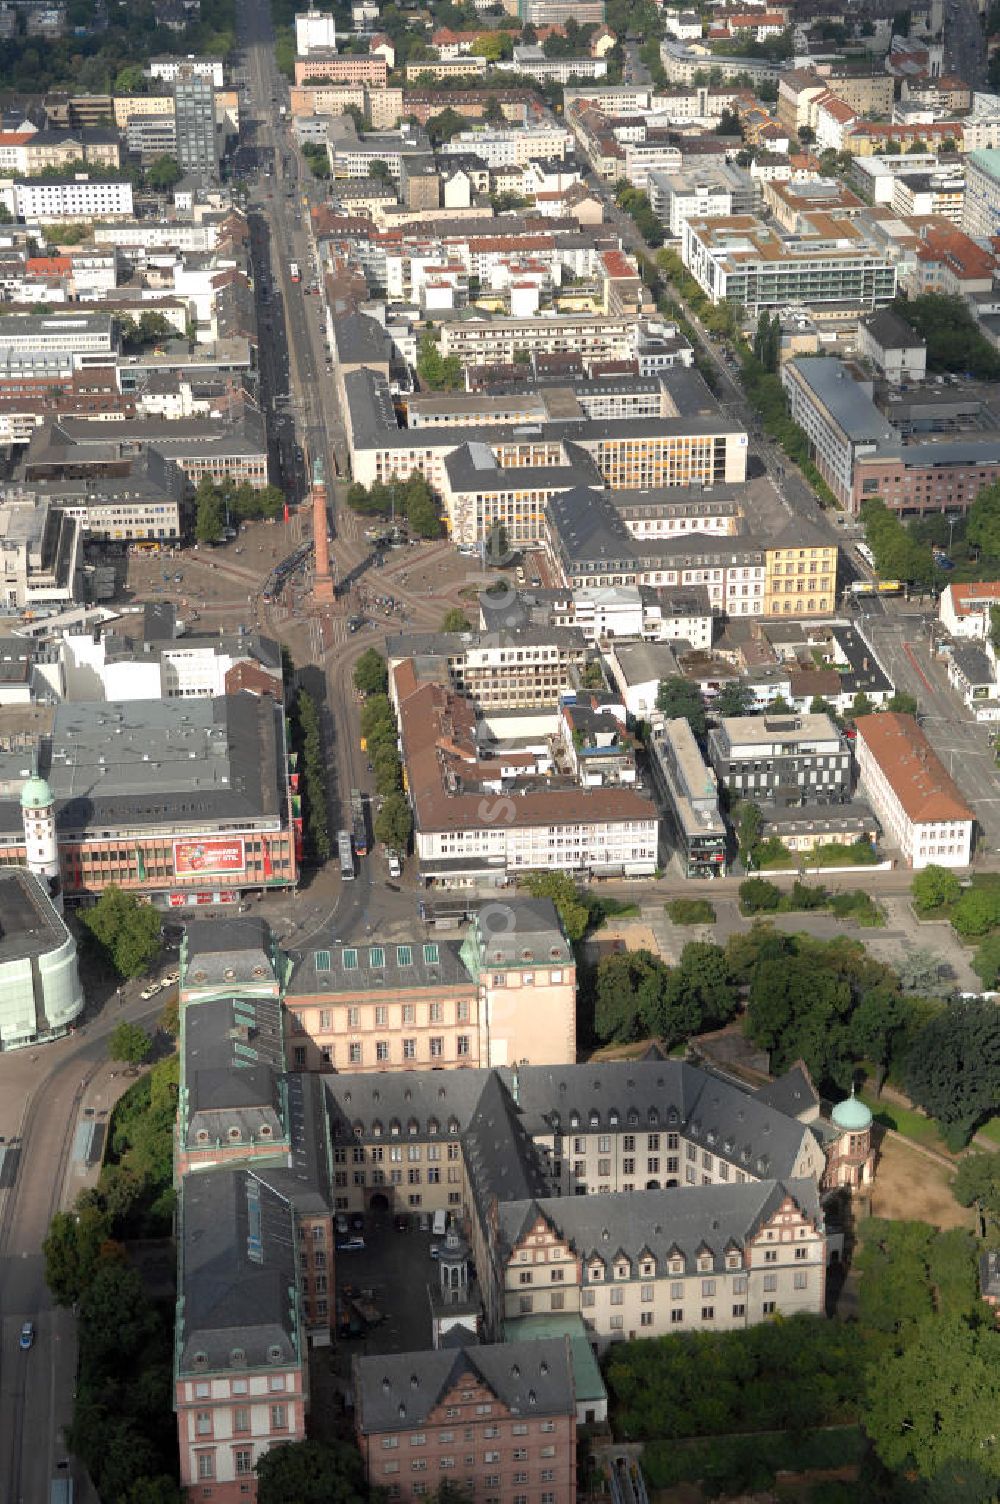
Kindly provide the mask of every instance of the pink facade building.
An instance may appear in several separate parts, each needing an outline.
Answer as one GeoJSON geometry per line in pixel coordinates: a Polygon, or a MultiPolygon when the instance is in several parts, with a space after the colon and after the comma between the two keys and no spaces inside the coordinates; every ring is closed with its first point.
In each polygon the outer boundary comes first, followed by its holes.
{"type": "Polygon", "coordinates": [[[445,1480],[464,1490],[480,1504],[576,1504],[576,1402],[569,1344],[566,1338],[541,1338],[530,1341],[359,1358],[354,1359],[355,1425],[369,1486],[384,1489],[390,1500],[417,1501],[436,1492],[445,1480]]]}

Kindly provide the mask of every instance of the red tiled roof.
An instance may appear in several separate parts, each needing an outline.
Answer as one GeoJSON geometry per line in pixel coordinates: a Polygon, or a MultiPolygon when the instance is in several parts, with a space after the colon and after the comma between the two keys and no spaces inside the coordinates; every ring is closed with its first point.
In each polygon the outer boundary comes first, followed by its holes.
{"type": "Polygon", "coordinates": [[[974,815],[913,716],[884,712],[858,718],[856,724],[858,739],[865,744],[884,774],[908,817],[914,822],[950,820],[972,820],[974,815]]]}

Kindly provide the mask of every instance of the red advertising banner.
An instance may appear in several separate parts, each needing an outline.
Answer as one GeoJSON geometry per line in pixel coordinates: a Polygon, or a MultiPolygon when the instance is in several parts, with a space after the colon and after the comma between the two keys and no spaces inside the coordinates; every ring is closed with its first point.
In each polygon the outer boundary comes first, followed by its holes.
{"type": "Polygon", "coordinates": [[[242,872],[245,867],[245,844],[242,838],[192,838],[173,841],[174,874],[177,878],[242,872]]]}

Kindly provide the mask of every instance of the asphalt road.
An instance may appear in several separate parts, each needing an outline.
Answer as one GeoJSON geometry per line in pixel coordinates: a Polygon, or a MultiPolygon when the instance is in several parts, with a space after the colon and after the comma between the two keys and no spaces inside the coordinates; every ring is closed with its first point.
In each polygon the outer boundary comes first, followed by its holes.
{"type": "Polygon", "coordinates": [[[123,1017],[153,1028],[159,1010],[141,1000],[135,995],[120,1010],[111,1000],[97,1017],[69,1037],[34,1050],[0,1055],[0,1095],[6,1142],[15,1144],[0,1190],[0,1497],[4,1504],[45,1504],[59,1463],[68,1459],[61,1432],[71,1419],[75,1377],[75,1328],[70,1312],[53,1307],[45,1282],[41,1247],[53,1214],[75,1194],[70,1168],[73,1137],[85,1105],[109,1107],[115,1090],[108,1081],[107,1040],[111,1031],[123,1017]],[[33,1320],[37,1335],[32,1350],[22,1353],[17,1345],[21,1324],[33,1320]]]}

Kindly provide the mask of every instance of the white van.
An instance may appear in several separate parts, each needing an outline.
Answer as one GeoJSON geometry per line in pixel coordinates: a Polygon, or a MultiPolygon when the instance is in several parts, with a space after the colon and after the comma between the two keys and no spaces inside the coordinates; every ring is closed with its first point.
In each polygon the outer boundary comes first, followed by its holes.
{"type": "Polygon", "coordinates": [[[447,1233],[448,1219],[448,1215],[445,1210],[439,1209],[434,1212],[433,1216],[432,1231],[435,1236],[443,1236],[447,1233]]]}

